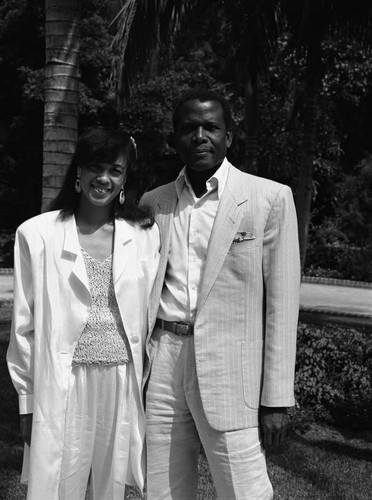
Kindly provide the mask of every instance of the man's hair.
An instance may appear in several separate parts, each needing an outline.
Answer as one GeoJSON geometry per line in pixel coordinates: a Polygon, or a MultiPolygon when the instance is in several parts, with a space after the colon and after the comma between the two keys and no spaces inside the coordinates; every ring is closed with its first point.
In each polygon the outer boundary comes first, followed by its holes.
{"type": "Polygon", "coordinates": [[[201,102],[214,101],[220,103],[222,108],[226,127],[227,130],[232,130],[233,123],[230,106],[226,99],[213,90],[207,89],[199,88],[197,89],[193,89],[185,93],[177,103],[174,109],[173,114],[172,120],[173,124],[173,128],[175,131],[177,127],[180,120],[181,110],[182,106],[186,103],[190,101],[197,100],[201,102]]]}

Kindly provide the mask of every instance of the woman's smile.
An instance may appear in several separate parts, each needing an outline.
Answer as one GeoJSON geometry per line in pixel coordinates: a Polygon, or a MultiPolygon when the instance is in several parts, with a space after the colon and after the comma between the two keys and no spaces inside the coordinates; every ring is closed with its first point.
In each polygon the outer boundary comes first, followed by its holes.
{"type": "Polygon", "coordinates": [[[111,192],[111,189],[108,187],[104,187],[99,185],[93,184],[92,185],[93,189],[96,193],[101,194],[106,194],[111,192]]]}

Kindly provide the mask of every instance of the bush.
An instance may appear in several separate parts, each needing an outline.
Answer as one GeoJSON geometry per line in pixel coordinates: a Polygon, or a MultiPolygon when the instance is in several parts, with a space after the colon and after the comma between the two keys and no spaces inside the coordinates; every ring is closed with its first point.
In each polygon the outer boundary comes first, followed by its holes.
{"type": "Polygon", "coordinates": [[[343,328],[338,326],[328,325],[320,328],[302,324],[298,327],[298,345],[296,366],[295,389],[297,402],[300,409],[309,409],[317,419],[325,420],[332,424],[360,429],[370,428],[372,417],[372,340],[368,335],[351,328],[343,328]]]}
{"type": "Polygon", "coordinates": [[[13,258],[14,236],[14,231],[2,230],[0,234],[0,268],[13,268],[13,258]]]}
{"type": "Polygon", "coordinates": [[[319,266],[314,266],[313,264],[309,266],[311,267],[306,268],[305,271],[305,275],[308,277],[324,278],[333,279],[343,279],[344,275],[340,272],[332,269],[326,269],[319,266]]]}
{"type": "Polygon", "coordinates": [[[326,218],[321,225],[311,228],[307,253],[305,272],[306,276],[320,276],[354,280],[368,282],[372,282],[372,245],[367,245],[363,247],[350,243],[347,236],[335,226],[335,222],[326,218]]]}

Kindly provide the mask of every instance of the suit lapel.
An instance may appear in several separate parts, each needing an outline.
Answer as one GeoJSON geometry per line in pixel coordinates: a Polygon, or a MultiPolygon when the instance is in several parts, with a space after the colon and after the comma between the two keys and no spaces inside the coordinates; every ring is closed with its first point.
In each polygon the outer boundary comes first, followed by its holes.
{"type": "Polygon", "coordinates": [[[247,193],[243,191],[239,171],[230,165],[229,175],[219,205],[216,217],[209,242],[207,256],[203,273],[197,307],[198,313],[203,306],[212,287],[220,271],[235,235],[238,230],[243,214],[241,206],[247,199],[247,193]]]}
{"type": "Polygon", "coordinates": [[[150,328],[152,328],[152,323],[155,321],[160,298],[164,281],[168,259],[175,210],[177,203],[177,194],[174,183],[173,183],[162,200],[156,202],[155,211],[155,219],[159,226],[161,237],[161,256],[157,275],[151,295],[149,319],[150,328]]]}
{"type": "Polygon", "coordinates": [[[73,262],[71,271],[85,288],[90,297],[89,284],[84,261],[82,255],[81,250],[81,246],[79,241],[78,236],[75,218],[76,217],[72,216],[65,223],[65,229],[63,249],[62,257],[70,261],[72,260],[73,262]]]}
{"type": "MultiPolygon", "coordinates": [[[[63,257],[68,260],[73,262],[71,271],[84,287],[90,296],[88,278],[84,261],[81,251],[81,246],[78,238],[75,217],[70,217],[65,224],[65,230],[63,250],[63,257]]],[[[115,228],[114,249],[113,266],[113,280],[115,285],[123,273],[126,267],[130,264],[129,259],[129,252],[127,252],[125,247],[132,241],[133,235],[133,227],[124,221],[115,221],[115,228]]]]}
{"type": "Polygon", "coordinates": [[[115,223],[114,248],[113,255],[113,282],[115,286],[125,270],[130,264],[130,260],[131,252],[128,252],[127,246],[133,242],[133,236],[134,228],[124,220],[116,220],[115,223]]]}

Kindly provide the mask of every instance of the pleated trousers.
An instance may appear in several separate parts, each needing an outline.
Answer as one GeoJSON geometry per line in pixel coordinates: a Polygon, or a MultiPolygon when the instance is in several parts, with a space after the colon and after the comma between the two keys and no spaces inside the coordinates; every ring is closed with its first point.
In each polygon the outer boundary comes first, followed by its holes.
{"type": "Polygon", "coordinates": [[[150,500],[193,500],[197,499],[198,473],[198,461],[201,443],[205,451],[219,500],[272,500],[273,490],[267,473],[265,455],[261,445],[258,427],[222,432],[216,430],[210,426],[204,413],[197,380],[193,337],[184,337],[156,328],[151,340],[151,348],[154,354],[146,398],[147,444],[147,495],[150,500]]]}
{"type": "Polygon", "coordinates": [[[59,500],[84,500],[88,488],[88,500],[124,500],[125,484],[135,484],[130,461],[130,450],[142,451],[142,444],[136,427],[137,421],[135,409],[139,403],[138,396],[133,389],[134,372],[132,363],[123,365],[111,366],[96,365],[92,366],[79,365],[73,367],[70,377],[62,461],[59,489],[59,500]]]}

